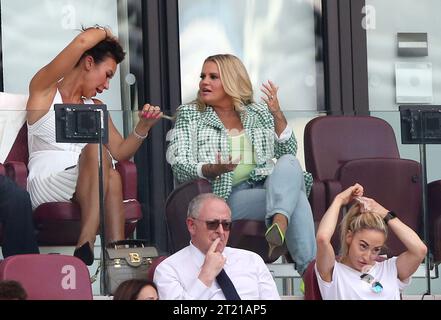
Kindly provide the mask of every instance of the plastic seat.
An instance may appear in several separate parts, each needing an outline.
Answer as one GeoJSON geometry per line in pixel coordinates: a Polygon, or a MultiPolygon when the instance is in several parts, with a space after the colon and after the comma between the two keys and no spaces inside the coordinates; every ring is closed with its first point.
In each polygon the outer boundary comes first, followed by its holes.
{"type": "Polygon", "coordinates": [[[0,263],[0,280],[15,280],[21,283],[27,294],[29,300],[92,300],[93,298],[89,272],[85,264],[76,257],[63,255],[52,254],[48,255],[44,254],[31,254],[27,255],[16,255],[7,258],[0,263]]]}
{"type": "Polygon", "coordinates": [[[322,298],[318,284],[317,276],[314,269],[316,260],[314,258],[309,264],[303,276],[305,287],[304,299],[307,300],[322,300],[322,298]]]}
{"type": "MultiPolygon", "coordinates": [[[[419,162],[400,158],[397,144],[393,128],[385,121],[376,117],[366,116],[327,116],[313,119],[307,125],[305,129],[304,141],[306,170],[312,173],[314,181],[310,199],[315,222],[318,223],[336,195],[343,190],[355,183],[359,183],[364,186],[366,196],[375,199],[385,207],[393,211],[409,226],[418,232],[422,224],[422,195],[420,178],[421,174],[421,168],[419,162]]],[[[388,255],[399,255],[405,248],[395,235],[391,234],[386,245],[388,255]]],[[[338,238],[335,233],[332,243],[336,250],[339,246],[338,238]]]]}
{"type": "MultiPolygon", "coordinates": [[[[49,202],[41,205],[35,209],[33,215],[36,228],[38,232],[37,238],[39,245],[76,245],[80,231],[80,220],[81,212],[78,204],[70,202],[49,202]]],[[[136,165],[130,161],[123,161],[116,164],[116,168],[120,174],[122,180],[125,220],[125,236],[130,237],[135,230],[137,221],[142,218],[141,206],[137,200],[137,174],[136,165]]],[[[28,172],[27,167],[29,155],[28,153],[27,126],[25,122],[21,127],[9,152],[4,163],[5,173],[24,189],[26,189],[28,172]]],[[[6,94],[9,98],[8,101],[16,101],[22,104],[26,102],[21,95],[14,100],[14,95],[2,93],[2,99],[6,94]]],[[[21,106],[16,108],[20,110],[24,107],[21,106]]]]}
{"type": "Polygon", "coordinates": [[[154,279],[154,275],[156,267],[164,260],[169,256],[159,256],[155,258],[154,258],[151,265],[150,266],[148,270],[147,276],[147,280],[152,281],[152,283],[154,279]]]}
{"type": "MultiPolygon", "coordinates": [[[[209,182],[203,179],[198,179],[193,181],[187,182],[180,185],[171,192],[166,201],[166,221],[171,241],[172,253],[176,252],[189,244],[190,238],[186,223],[188,205],[193,198],[199,194],[211,192],[211,186],[209,182]]],[[[230,234],[228,245],[232,247],[250,250],[260,255],[266,263],[271,263],[275,261],[268,258],[268,244],[264,236],[266,229],[265,223],[261,221],[243,219],[234,221],[230,234]]]]}

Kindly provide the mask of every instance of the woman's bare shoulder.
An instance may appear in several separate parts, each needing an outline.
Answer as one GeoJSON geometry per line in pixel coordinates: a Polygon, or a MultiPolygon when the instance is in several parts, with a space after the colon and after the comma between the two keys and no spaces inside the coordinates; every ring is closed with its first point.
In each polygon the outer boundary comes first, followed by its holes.
{"type": "Polygon", "coordinates": [[[26,104],[27,116],[27,120],[30,125],[36,122],[47,113],[50,109],[53,103],[56,93],[56,88],[53,90],[47,90],[43,92],[34,92],[30,94],[26,104]]]}

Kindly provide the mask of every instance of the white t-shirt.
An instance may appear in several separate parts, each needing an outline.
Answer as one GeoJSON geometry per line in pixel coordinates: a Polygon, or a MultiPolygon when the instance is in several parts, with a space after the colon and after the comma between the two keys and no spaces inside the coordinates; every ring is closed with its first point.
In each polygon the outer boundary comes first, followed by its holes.
{"type": "Polygon", "coordinates": [[[331,282],[327,282],[322,279],[315,264],[315,272],[317,276],[318,283],[323,300],[399,300],[401,291],[410,284],[410,278],[402,282],[397,276],[397,268],[396,264],[397,256],[380,262],[376,262],[374,266],[369,270],[368,275],[364,280],[361,277],[363,273],[341,263],[336,261],[334,265],[331,282]],[[372,287],[374,282],[379,282],[383,288],[380,292],[375,292],[372,287]]]}

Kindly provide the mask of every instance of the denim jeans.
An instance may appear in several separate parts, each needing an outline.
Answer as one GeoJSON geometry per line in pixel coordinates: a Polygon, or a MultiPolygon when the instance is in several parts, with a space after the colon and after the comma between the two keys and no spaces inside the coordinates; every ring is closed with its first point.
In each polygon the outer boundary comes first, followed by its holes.
{"type": "Polygon", "coordinates": [[[315,232],[312,211],[306,195],[302,169],[297,159],[291,155],[283,155],[276,163],[272,173],[264,181],[254,183],[244,182],[234,187],[231,194],[227,200],[232,212],[232,220],[244,219],[257,220],[265,220],[266,225],[270,226],[272,222],[272,216],[277,213],[283,214],[288,219],[288,225],[285,236],[285,240],[289,251],[296,264],[296,269],[302,276],[308,265],[316,257],[316,249],[315,232]]]}

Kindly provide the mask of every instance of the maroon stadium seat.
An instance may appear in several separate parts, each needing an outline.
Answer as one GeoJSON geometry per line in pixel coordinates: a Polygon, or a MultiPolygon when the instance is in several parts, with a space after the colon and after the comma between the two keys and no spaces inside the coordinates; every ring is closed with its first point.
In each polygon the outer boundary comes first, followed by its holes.
{"type": "Polygon", "coordinates": [[[154,258],[151,265],[148,270],[147,277],[147,278],[149,281],[153,281],[154,277],[155,270],[158,265],[169,256],[160,256],[155,258],[154,258]]]}
{"type": "Polygon", "coordinates": [[[322,298],[318,284],[317,279],[317,277],[314,269],[315,265],[315,258],[314,260],[310,262],[305,272],[304,273],[303,278],[305,286],[305,290],[304,299],[307,300],[322,300],[322,298]]]}
{"type": "MultiPolygon", "coordinates": [[[[315,222],[318,223],[336,195],[343,190],[355,183],[360,183],[364,188],[366,196],[375,199],[385,207],[397,213],[401,220],[418,233],[422,224],[422,195],[420,178],[421,174],[420,164],[412,160],[401,159],[393,129],[386,121],[375,117],[367,116],[325,116],[313,119],[306,125],[304,138],[305,160],[306,169],[313,174],[314,182],[310,199],[315,222]]],[[[395,235],[391,234],[386,244],[388,248],[387,255],[397,255],[403,251],[404,247],[395,235]]],[[[337,231],[332,240],[335,250],[339,247],[337,231]]]]}
{"type": "Polygon", "coordinates": [[[93,298],[89,272],[85,264],[76,257],[63,255],[53,254],[48,255],[44,254],[30,254],[28,255],[16,255],[7,258],[0,263],[0,280],[13,280],[18,281],[22,285],[26,292],[29,300],[92,300],[93,298]]]}
{"type": "MultiPolygon", "coordinates": [[[[77,203],[65,202],[52,202],[43,204],[36,208],[33,215],[36,228],[38,232],[37,237],[39,245],[76,245],[80,231],[80,209],[77,203]]],[[[116,167],[122,178],[125,219],[125,231],[126,237],[132,235],[136,227],[136,223],[142,216],[140,205],[136,199],[137,195],[137,179],[136,166],[133,162],[127,161],[117,162],[116,167]]],[[[6,174],[10,177],[20,186],[26,190],[28,156],[27,133],[27,127],[25,123],[21,129],[8,155],[4,164],[6,174]]]]}
{"type": "MultiPolygon", "coordinates": [[[[193,181],[187,182],[180,185],[172,191],[166,201],[166,220],[171,241],[173,253],[189,245],[190,237],[187,227],[186,222],[188,205],[193,198],[199,194],[211,192],[211,186],[209,182],[203,179],[198,179],[193,181]]],[[[264,236],[266,230],[265,223],[262,221],[243,219],[234,221],[230,235],[228,245],[232,247],[250,250],[260,255],[266,263],[271,263],[275,261],[268,258],[268,244],[264,236]]]]}

